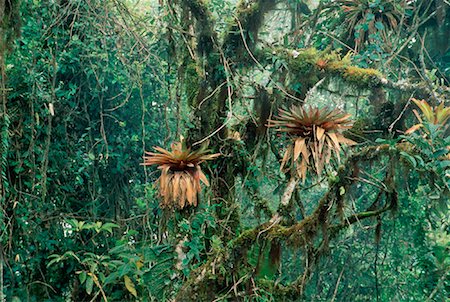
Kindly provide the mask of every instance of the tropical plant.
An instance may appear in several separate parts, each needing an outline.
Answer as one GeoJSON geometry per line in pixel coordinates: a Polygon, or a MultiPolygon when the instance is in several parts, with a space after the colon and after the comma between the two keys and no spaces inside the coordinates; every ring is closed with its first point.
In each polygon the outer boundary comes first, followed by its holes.
{"type": "Polygon", "coordinates": [[[341,144],[348,145],[353,145],[357,142],[344,137],[341,131],[352,128],[352,121],[349,119],[351,115],[336,109],[300,106],[292,106],[290,110],[280,109],[278,118],[269,121],[269,127],[275,127],[278,131],[285,132],[292,137],[293,143],[289,145],[283,156],[280,169],[282,170],[291,161],[291,165],[286,169],[286,172],[295,166],[298,176],[305,181],[307,169],[314,170],[319,176],[323,169],[324,165],[329,163],[333,152],[339,162],[340,158],[341,144]]]}
{"type": "MultiPolygon", "coordinates": [[[[427,123],[435,125],[440,128],[441,127],[445,127],[446,123],[450,117],[450,107],[445,106],[444,102],[441,102],[438,106],[434,107],[430,106],[430,104],[425,100],[418,100],[412,97],[412,100],[417,106],[420,110],[424,118],[427,123]]],[[[408,134],[412,133],[419,129],[424,127],[424,122],[421,116],[416,109],[412,109],[414,114],[420,123],[414,125],[408,129],[405,133],[408,134]]]]}
{"type": "Polygon", "coordinates": [[[197,206],[197,195],[201,190],[200,180],[207,186],[209,186],[209,182],[200,167],[201,163],[207,160],[211,160],[219,156],[219,153],[213,154],[207,154],[211,151],[207,149],[208,144],[204,143],[198,150],[194,151],[187,147],[183,138],[180,141],[171,145],[172,152],[160,147],[154,147],[155,150],[160,153],[144,152],[149,156],[145,156],[143,165],[158,165],[161,171],[161,175],[159,179],[159,192],[163,199],[161,203],[161,207],[170,207],[174,205],[182,209],[186,204],[186,200],[189,205],[197,206]]]}
{"type": "Polygon", "coordinates": [[[387,30],[395,30],[398,26],[403,15],[403,11],[408,7],[398,1],[388,0],[373,1],[371,0],[340,0],[338,2],[345,15],[348,31],[350,33],[354,35],[356,50],[369,38],[375,34],[379,33],[384,42],[388,42],[388,37],[387,30]]]}
{"type": "MultiPolygon", "coordinates": [[[[0,301],[381,301],[444,301],[449,296],[448,237],[448,195],[450,188],[449,127],[429,123],[417,107],[424,126],[410,135],[393,135],[420,121],[403,109],[411,96],[433,95],[433,107],[438,99],[448,100],[449,78],[448,42],[443,38],[450,25],[445,16],[445,0],[372,0],[353,31],[348,31],[348,15],[336,1],[199,0],[159,1],[92,0],[74,1],[8,0],[0,11],[2,46],[0,50],[0,152],[0,301]],[[322,106],[337,104],[358,113],[350,138],[363,142],[344,157],[343,142],[334,143],[332,131],[338,137],[347,126],[333,130],[323,125],[309,124],[309,134],[274,132],[282,136],[267,135],[265,126],[274,109],[309,97],[322,106]],[[193,142],[209,137],[211,150],[220,150],[224,157],[207,163],[172,162],[174,153],[169,144],[178,141],[179,133],[186,133],[193,142]],[[380,18],[394,3],[402,15],[396,28],[388,27],[389,17],[380,18]],[[291,150],[290,158],[284,162],[285,177],[279,171],[277,143],[291,150]],[[141,167],[145,150],[155,152],[160,158],[155,167],[141,167]],[[306,152],[304,181],[312,184],[301,186],[295,167],[301,165],[306,152]],[[316,182],[316,156],[329,176],[316,182]],[[197,191],[209,180],[211,187],[205,197],[197,191]],[[158,196],[161,180],[166,182],[166,196],[158,196]],[[151,146],[161,146],[169,151],[150,150],[151,146]],[[433,208],[442,208],[442,215],[433,215],[433,208]],[[209,179],[202,180],[197,165],[209,179]],[[364,35],[356,48],[354,39],[364,35]],[[161,209],[160,203],[174,208],[161,209]],[[384,30],[390,39],[384,40],[384,30]]],[[[347,6],[370,2],[354,1],[347,6]]],[[[186,144],[195,151],[201,146],[186,144]]]]}

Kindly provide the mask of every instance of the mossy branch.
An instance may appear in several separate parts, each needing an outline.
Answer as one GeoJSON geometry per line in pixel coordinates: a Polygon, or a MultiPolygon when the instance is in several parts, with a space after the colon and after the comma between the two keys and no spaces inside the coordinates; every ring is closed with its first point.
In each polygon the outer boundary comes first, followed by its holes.
{"type": "MultiPolygon", "coordinates": [[[[390,206],[385,206],[380,209],[366,211],[350,216],[337,225],[330,225],[328,216],[332,213],[332,205],[337,204],[339,199],[343,199],[341,187],[346,188],[345,192],[349,192],[348,188],[355,182],[354,173],[355,165],[351,163],[376,160],[383,156],[396,157],[401,148],[393,148],[388,145],[380,145],[367,147],[349,157],[346,164],[340,166],[336,182],[331,184],[327,193],[321,198],[312,214],[302,220],[291,225],[283,225],[281,219],[273,219],[254,228],[246,230],[237,238],[229,242],[226,248],[217,255],[213,255],[208,262],[193,271],[188,280],[179,292],[178,297],[203,297],[202,291],[209,291],[213,288],[219,291],[227,287],[224,281],[225,276],[216,276],[221,267],[238,267],[246,256],[246,252],[252,245],[267,241],[277,240],[291,246],[305,248],[311,245],[314,250],[319,250],[312,246],[313,239],[322,231],[322,244],[330,238],[334,238],[339,232],[352,224],[365,219],[379,215],[393,208],[391,200],[390,206]]],[[[287,293],[291,291],[288,287],[279,287],[280,291],[287,293]]]]}
{"type": "MultiPolygon", "coordinates": [[[[314,48],[296,49],[277,49],[267,53],[266,57],[272,57],[274,52],[279,56],[279,58],[286,62],[292,76],[310,81],[312,85],[327,76],[335,76],[339,77],[348,83],[363,89],[370,89],[376,87],[382,87],[404,92],[411,92],[415,91],[417,94],[430,95],[433,93],[429,88],[425,82],[411,83],[404,81],[394,82],[386,78],[382,73],[375,69],[357,67],[352,63],[350,53],[342,58],[338,52],[320,51],[314,48]]],[[[443,94],[449,92],[449,88],[441,88],[443,94]]]]}

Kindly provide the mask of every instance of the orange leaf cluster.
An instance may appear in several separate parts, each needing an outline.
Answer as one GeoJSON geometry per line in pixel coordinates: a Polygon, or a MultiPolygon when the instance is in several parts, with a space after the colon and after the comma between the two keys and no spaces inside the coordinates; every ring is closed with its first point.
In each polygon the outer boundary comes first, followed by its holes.
{"type": "Polygon", "coordinates": [[[357,143],[344,137],[341,132],[352,127],[352,123],[350,119],[350,115],[336,109],[332,110],[327,107],[323,108],[298,106],[292,106],[290,110],[280,109],[278,118],[269,121],[269,127],[275,127],[279,131],[288,133],[293,138],[293,143],[289,145],[284,154],[281,164],[281,170],[286,171],[290,169],[295,169],[299,177],[304,181],[308,169],[315,171],[320,176],[325,164],[329,163],[333,154],[340,160],[341,145],[353,145],[357,143]]]}
{"type": "Polygon", "coordinates": [[[316,65],[319,70],[323,70],[327,67],[328,63],[328,61],[323,59],[319,59],[316,61],[316,65]]]}
{"type": "Polygon", "coordinates": [[[163,199],[161,203],[162,208],[176,206],[182,209],[187,205],[197,206],[198,200],[197,196],[201,189],[200,181],[209,187],[209,182],[201,169],[200,164],[207,160],[212,160],[221,154],[210,154],[207,148],[207,144],[203,144],[198,150],[194,151],[186,147],[183,141],[171,144],[172,152],[160,147],[154,147],[155,151],[160,153],[145,152],[147,156],[144,156],[144,161],[143,165],[157,165],[161,171],[161,175],[159,179],[159,192],[163,199]]]}

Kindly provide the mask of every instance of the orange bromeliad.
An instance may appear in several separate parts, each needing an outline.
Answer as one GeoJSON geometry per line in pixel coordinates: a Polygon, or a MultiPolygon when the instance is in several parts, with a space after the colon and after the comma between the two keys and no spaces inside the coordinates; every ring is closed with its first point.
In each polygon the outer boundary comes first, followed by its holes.
{"type": "Polygon", "coordinates": [[[154,147],[155,151],[160,153],[145,152],[147,156],[144,156],[144,161],[143,165],[157,165],[161,171],[161,175],[159,179],[159,192],[163,199],[161,203],[161,207],[166,207],[177,206],[182,209],[186,204],[197,206],[198,200],[197,195],[201,190],[201,186],[200,181],[209,187],[209,183],[199,164],[207,160],[212,160],[221,154],[208,154],[210,150],[207,149],[207,144],[203,144],[198,150],[194,151],[187,147],[182,138],[181,141],[171,145],[171,151],[158,147],[154,147]]]}

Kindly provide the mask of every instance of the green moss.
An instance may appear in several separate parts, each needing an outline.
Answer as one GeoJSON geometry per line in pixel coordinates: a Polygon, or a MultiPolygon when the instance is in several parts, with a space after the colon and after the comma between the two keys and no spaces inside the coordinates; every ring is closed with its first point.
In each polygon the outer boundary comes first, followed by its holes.
{"type": "Polygon", "coordinates": [[[351,66],[352,62],[351,61],[351,55],[347,55],[342,58],[338,52],[333,52],[329,54],[324,57],[328,60],[327,68],[326,69],[331,72],[341,73],[344,72],[347,67],[351,66]]]}
{"type": "Polygon", "coordinates": [[[343,72],[349,66],[345,61],[339,60],[333,60],[327,64],[327,68],[325,68],[329,71],[339,73],[343,72]]]}
{"type": "Polygon", "coordinates": [[[243,45],[243,35],[246,41],[247,46],[254,52],[254,45],[258,39],[258,33],[264,21],[265,14],[276,6],[277,1],[269,0],[249,0],[251,1],[242,0],[237,4],[236,17],[240,24],[234,23],[228,30],[223,42],[224,50],[226,56],[241,58],[240,62],[245,64],[244,58],[248,56],[248,52],[243,45]],[[244,29],[242,33],[240,28],[244,29]]]}
{"type": "Polygon", "coordinates": [[[197,21],[196,25],[198,33],[198,42],[197,48],[198,52],[202,55],[206,55],[212,52],[214,46],[211,38],[215,36],[214,27],[214,23],[213,18],[211,13],[208,9],[205,1],[201,0],[185,0],[183,2],[184,6],[188,8],[197,21]]]}
{"type": "Polygon", "coordinates": [[[187,64],[185,71],[185,82],[186,84],[184,89],[186,97],[190,106],[197,106],[197,96],[199,92],[200,84],[203,78],[202,77],[201,70],[195,62],[190,62],[192,63],[187,64]]]}
{"type": "Polygon", "coordinates": [[[21,2],[18,0],[12,0],[8,1],[3,1],[3,4],[0,5],[0,9],[3,13],[2,19],[0,23],[0,28],[2,32],[2,38],[4,43],[0,47],[1,51],[10,50],[10,47],[12,47],[12,43],[15,38],[20,36],[20,32],[21,22],[20,13],[19,11],[21,2]]]}
{"type": "Polygon", "coordinates": [[[345,80],[360,87],[373,87],[379,85],[382,75],[379,71],[369,68],[361,68],[356,66],[352,66],[351,58],[351,54],[341,57],[339,53],[335,51],[330,52],[326,51],[320,51],[314,48],[296,50],[283,50],[278,52],[280,56],[287,64],[291,72],[294,73],[299,82],[307,86],[316,83],[324,73],[330,73],[341,77],[345,80]]]}
{"type": "Polygon", "coordinates": [[[293,286],[285,286],[279,283],[272,280],[265,279],[261,279],[257,281],[259,286],[263,288],[268,292],[272,294],[275,299],[282,301],[286,301],[286,299],[292,300],[296,298],[298,298],[298,293],[293,286]]]}
{"type": "Polygon", "coordinates": [[[370,87],[377,86],[380,82],[382,75],[379,71],[369,68],[361,68],[353,66],[347,66],[342,74],[344,79],[355,84],[359,86],[368,86],[370,87]]]}
{"type": "Polygon", "coordinates": [[[285,53],[286,58],[289,66],[293,71],[303,73],[308,73],[314,71],[316,64],[317,60],[323,55],[317,49],[313,48],[306,48],[308,49],[296,50],[291,51],[285,53]]]}
{"type": "Polygon", "coordinates": [[[238,3],[237,8],[237,12],[239,16],[244,16],[246,15],[250,17],[251,16],[258,12],[260,6],[258,2],[253,3],[247,3],[247,1],[243,0],[242,0],[238,3]]]}

